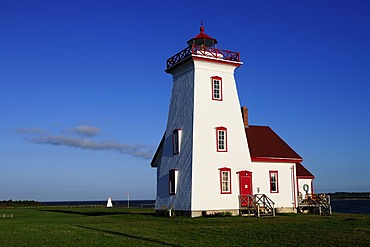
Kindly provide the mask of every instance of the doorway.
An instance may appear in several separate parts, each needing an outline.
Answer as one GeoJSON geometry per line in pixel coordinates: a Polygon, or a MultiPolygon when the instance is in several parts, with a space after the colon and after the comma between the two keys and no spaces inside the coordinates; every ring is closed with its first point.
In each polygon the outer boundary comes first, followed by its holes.
{"type": "Polygon", "coordinates": [[[248,195],[253,195],[252,178],[252,172],[246,171],[239,171],[239,180],[240,194],[240,198],[241,206],[243,207],[248,206],[248,202],[250,201],[246,199],[248,195]]]}

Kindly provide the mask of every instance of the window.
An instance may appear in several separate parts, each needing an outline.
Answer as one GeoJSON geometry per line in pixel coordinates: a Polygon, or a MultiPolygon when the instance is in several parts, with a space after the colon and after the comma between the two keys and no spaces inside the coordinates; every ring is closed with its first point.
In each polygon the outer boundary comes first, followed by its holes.
{"type": "Polygon", "coordinates": [[[231,194],[231,169],[226,167],[219,169],[220,173],[220,193],[223,194],[231,194]]]}
{"type": "Polygon", "coordinates": [[[270,192],[273,193],[277,193],[279,192],[278,183],[278,171],[271,171],[269,172],[270,178],[270,192]]]}
{"type": "Polygon", "coordinates": [[[227,152],[227,128],[223,127],[216,127],[216,138],[217,152],[227,152]]]}
{"type": "Polygon", "coordinates": [[[174,169],[170,169],[172,170],[169,170],[169,194],[171,195],[175,195],[177,190],[177,184],[178,170],[174,169]]]}
{"type": "Polygon", "coordinates": [[[181,129],[175,129],[173,132],[172,141],[173,139],[173,154],[179,154],[180,152],[181,137],[181,133],[182,133],[181,129]]]}
{"type": "Polygon", "coordinates": [[[213,76],[215,77],[211,77],[212,81],[212,99],[215,100],[222,101],[222,78],[217,76],[213,76]]]}

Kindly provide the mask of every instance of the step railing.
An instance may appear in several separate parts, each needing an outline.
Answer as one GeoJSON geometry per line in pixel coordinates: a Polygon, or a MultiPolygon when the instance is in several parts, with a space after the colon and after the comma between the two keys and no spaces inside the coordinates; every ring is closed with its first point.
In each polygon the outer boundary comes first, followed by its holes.
{"type": "Polygon", "coordinates": [[[255,195],[254,195],[256,202],[256,203],[259,207],[258,213],[258,217],[262,216],[261,215],[261,214],[266,215],[275,216],[275,204],[269,197],[264,194],[257,194],[255,195]]]}
{"type": "Polygon", "coordinates": [[[249,195],[240,195],[239,198],[239,204],[240,210],[241,212],[246,211],[248,211],[248,215],[254,215],[258,217],[265,216],[275,216],[275,204],[269,197],[264,194],[257,194],[253,195],[247,194],[249,195]]]}
{"type": "Polygon", "coordinates": [[[255,203],[253,195],[249,194],[245,195],[239,195],[239,206],[241,213],[241,215],[243,211],[247,211],[248,215],[247,213],[248,216],[255,215],[257,211],[257,206],[255,203]]]}
{"type": "Polygon", "coordinates": [[[308,212],[321,215],[332,215],[331,205],[330,196],[325,194],[306,194],[305,198],[302,198],[302,196],[299,196],[299,200],[297,211],[300,212],[308,211],[308,212]]]}

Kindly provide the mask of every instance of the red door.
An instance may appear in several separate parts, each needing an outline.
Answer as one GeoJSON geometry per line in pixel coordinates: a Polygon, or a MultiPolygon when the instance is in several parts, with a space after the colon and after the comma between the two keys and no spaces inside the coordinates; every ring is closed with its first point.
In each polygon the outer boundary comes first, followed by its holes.
{"type": "Polygon", "coordinates": [[[248,206],[248,202],[250,200],[246,198],[248,198],[247,195],[251,195],[253,194],[252,185],[252,173],[248,171],[240,171],[239,174],[240,193],[240,198],[241,206],[248,206]]]}

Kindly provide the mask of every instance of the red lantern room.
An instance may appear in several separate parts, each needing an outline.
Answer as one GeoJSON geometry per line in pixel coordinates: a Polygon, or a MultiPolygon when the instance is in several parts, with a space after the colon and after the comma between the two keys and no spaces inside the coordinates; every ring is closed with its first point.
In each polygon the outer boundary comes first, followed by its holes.
{"type": "Polygon", "coordinates": [[[192,57],[201,57],[220,61],[235,62],[240,63],[240,56],[239,52],[235,52],[227,50],[222,50],[215,47],[216,44],[218,43],[217,40],[211,37],[205,33],[203,25],[201,25],[199,34],[193,38],[187,41],[188,47],[179,52],[167,60],[167,68],[166,72],[168,72],[176,66],[186,61],[192,57]]]}
{"type": "Polygon", "coordinates": [[[200,28],[200,33],[196,36],[188,41],[187,42],[188,45],[190,46],[194,45],[208,47],[213,47],[218,43],[217,40],[204,33],[204,30],[203,23],[200,28]]]}

